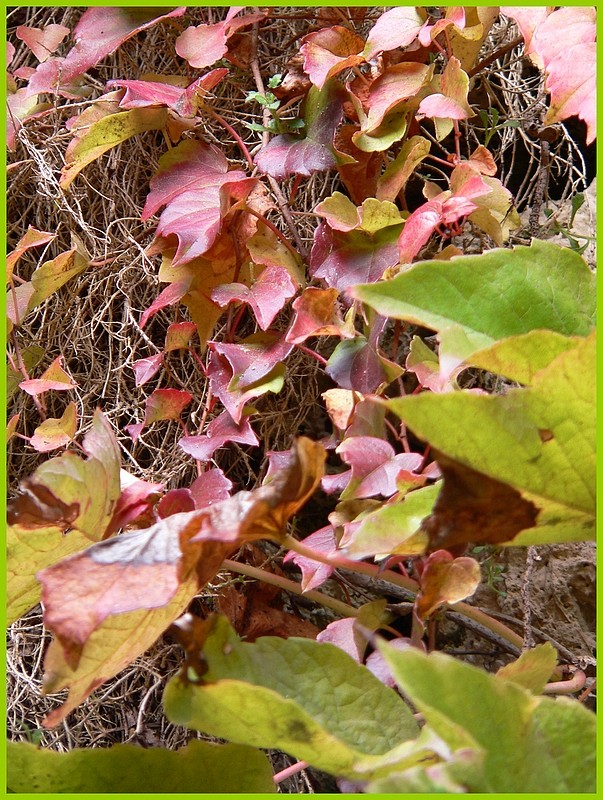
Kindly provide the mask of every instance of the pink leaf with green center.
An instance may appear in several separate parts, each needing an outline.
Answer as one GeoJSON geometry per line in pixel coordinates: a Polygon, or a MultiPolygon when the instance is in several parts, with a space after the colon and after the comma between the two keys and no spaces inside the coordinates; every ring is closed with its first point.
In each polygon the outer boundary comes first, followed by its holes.
{"type": "Polygon", "coordinates": [[[73,383],[70,377],[62,368],[63,357],[59,356],[51,364],[39,379],[31,379],[23,381],[19,385],[25,392],[33,396],[43,393],[50,390],[61,391],[68,391],[77,388],[77,384],[73,383]]]}
{"type": "Polygon", "coordinates": [[[15,33],[16,37],[26,44],[40,62],[46,61],[58,47],[65,38],[70,33],[70,29],[64,26],[56,24],[49,24],[43,29],[22,25],[18,26],[15,33]]]}
{"type": "Polygon", "coordinates": [[[303,67],[314,85],[321,89],[327,80],[344,70],[362,63],[364,59],[361,53],[364,47],[364,40],[349,29],[342,26],[328,27],[309,34],[303,38],[300,50],[304,58],[303,67]]]}
{"type": "Polygon", "coordinates": [[[58,93],[62,96],[75,97],[73,84],[89,70],[118,48],[124,42],[139,32],[146,29],[167,18],[182,16],[185,11],[184,7],[177,8],[166,14],[157,16],[157,10],[151,7],[144,8],[98,7],[86,10],[73,31],[75,45],[64,58],[51,58],[38,66],[29,83],[28,90],[30,95],[42,93],[58,93]]]}
{"type": "Polygon", "coordinates": [[[186,436],[180,439],[179,445],[185,453],[202,462],[206,462],[211,459],[215,451],[229,442],[235,442],[255,446],[259,445],[259,441],[252,428],[247,417],[237,424],[228,412],[224,412],[210,422],[204,435],[186,436]]]}
{"type": "Polygon", "coordinates": [[[283,267],[274,266],[265,268],[250,288],[241,283],[223,284],[215,288],[211,294],[211,299],[223,308],[231,302],[239,301],[250,305],[253,309],[260,328],[265,331],[283,307],[286,301],[296,293],[296,286],[287,270],[283,267]]]}
{"type": "Polygon", "coordinates": [[[342,317],[339,302],[339,293],[337,289],[321,289],[314,287],[308,287],[292,304],[295,311],[295,316],[290,328],[286,335],[286,341],[296,344],[301,344],[310,336],[321,336],[334,335],[344,338],[352,338],[355,334],[351,326],[346,324],[342,317]]]}
{"type": "Polygon", "coordinates": [[[367,61],[372,59],[379,53],[395,49],[399,47],[406,47],[415,41],[424,23],[424,19],[415,7],[400,7],[389,10],[381,15],[369,34],[363,54],[367,61]]]}
{"type": "Polygon", "coordinates": [[[422,455],[415,453],[396,454],[393,448],[387,441],[373,437],[356,436],[346,438],[336,450],[344,462],[351,466],[350,482],[342,495],[342,499],[353,498],[366,498],[378,495],[389,497],[397,492],[396,479],[399,473],[404,470],[412,472],[419,468],[423,459],[422,455]]]}
{"type": "Polygon", "coordinates": [[[147,399],[145,405],[145,413],[143,422],[127,426],[125,428],[130,434],[135,442],[144,428],[156,421],[171,420],[179,420],[183,410],[189,405],[193,398],[191,394],[186,391],[173,389],[156,389],[147,399]]]}
{"type": "Polygon", "coordinates": [[[162,352],[155,355],[144,358],[140,358],[136,361],[132,361],[132,368],[134,371],[136,386],[143,386],[147,383],[158,373],[162,366],[164,357],[162,352]]]}
{"type": "Polygon", "coordinates": [[[120,102],[120,107],[127,109],[157,105],[165,105],[183,117],[191,117],[195,115],[198,107],[198,96],[202,97],[213,89],[228,73],[228,68],[218,68],[197,79],[186,88],[156,81],[126,80],[112,80],[107,83],[107,88],[122,87],[126,90],[124,95],[120,102]]]}
{"type": "Polygon", "coordinates": [[[189,348],[191,340],[197,329],[196,323],[185,321],[180,323],[174,323],[169,326],[166,335],[164,350],[165,353],[175,350],[189,348]]]}
{"type": "MultiPolygon", "coordinates": [[[[301,586],[303,591],[309,591],[322,585],[332,574],[335,568],[329,565],[298,554],[290,550],[283,559],[283,563],[292,562],[301,570],[302,574],[301,586]]],[[[334,528],[330,525],[314,532],[304,539],[304,545],[326,556],[337,553],[337,546],[334,528]]]]}
{"type": "Polygon", "coordinates": [[[217,468],[204,471],[191,485],[190,490],[192,495],[197,509],[205,508],[228,498],[233,487],[232,483],[224,474],[222,470],[217,468]]]}
{"type": "Polygon", "coordinates": [[[176,40],[176,53],[188,62],[190,66],[198,69],[209,66],[220,59],[227,53],[228,47],[227,41],[229,37],[242,27],[248,26],[265,18],[265,14],[261,12],[252,13],[238,19],[234,19],[245,7],[231,7],[224,21],[212,24],[204,24],[187,28],[176,40]]]}
{"type": "Polygon", "coordinates": [[[295,174],[309,176],[315,172],[335,168],[338,164],[333,145],[334,136],[343,114],[343,103],[346,98],[346,92],[342,85],[334,80],[327,82],[320,91],[315,87],[310,88],[300,115],[306,122],[306,135],[302,137],[289,134],[283,134],[276,136],[256,154],[255,163],[260,170],[277,179],[281,179],[295,174]]]}

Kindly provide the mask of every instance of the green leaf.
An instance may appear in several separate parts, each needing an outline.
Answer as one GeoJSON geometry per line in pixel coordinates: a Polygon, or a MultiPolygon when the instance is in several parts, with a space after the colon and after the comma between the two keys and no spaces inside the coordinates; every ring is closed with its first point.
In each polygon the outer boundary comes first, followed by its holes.
{"type": "Polygon", "coordinates": [[[455,728],[472,738],[485,753],[483,786],[471,786],[471,791],[523,793],[572,792],[595,792],[595,716],[576,701],[564,699],[536,698],[527,690],[510,681],[503,680],[480,669],[438,652],[427,655],[413,648],[401,652],[381,642],[379,647],[401,689],[424,715],[429,726],[455,749],[459,746],[455,728]]]}
{"type": "MultiPolygon", "coordinates": [[[[209,666],[200,684],[191,684],[177,676],[167,684],[164,696],[165,711],[172,722],[232,741],[264,748],[278,748],[323,770],[348,777],[368,776],[383,763],[388,767],[392,749],[416,737],[418,727],[405,703],[390,689],[383,685],[366,669],[337,647],[307,639],[264,637],[251,644],[241,642],[224,617],[216,617],[214,629],[204,643],[203,656],[209,666]]],[[[412,742],[405,747],[412,752],[412,742]]]]}
{"type": "Polygon", "coordinates": [[[595,324],[595,278],[583,259],[571,250],[544,241],[534,240],[530,247],[517,247],[512,250],[495,249],[481,255],[456,257],[446,262],[430,260],[418,263],[392,280],[353,287],[348,293],[373,307],[382,315],[404,320],[439,331],[458,324],[470,335],[480,336],[482,348],[508,336],[527,333],[535,329],[548,329],[564,335],[587,335],[595,324]]]}
{"type": "Polygon", "coordinates": [[[416,435],[430,442],[433,447],[462,464],[514,488],[541,510],[536,527],[523,532],[513,543],[530,544],[593,538],[595,505],[595,335],[594,331],[589,337],[579,340],[572,349],[561,353],[546,367],[535,374],[530,388],[512,389],[501,397],[459,392],[438,395],[430,393],[390,400],[387,405],[406,422],[416,435]]]}
{"type": "Polygon", "coordinates": [[[109,748],[77,749],[64,753],[37,748],[29,743],[7,742],[8,788],[10,792],[25,793],[77,794],[86,793],[216,793],[235,792],[268,793],[276,791],[271,768],[266,756],[258,750],[239,745],[220,745],[202,741],[193,740],[185,747],[175,751],[159,748],[145,749],[131,744],[118,744],[109,748]]]}
{"type": "Polygon", "coordinates": [[[89,538],[74,529],[66,535],[60,527],[50,526],[33,530],[16,525],[8,525],[6,537],[7,559],[6,605],[7,624],[11,624],[38,603],[40,599],[41,587],[35,575],[38,571],[73,553],[83,550],[90,544],[89,538]]]}
{"type": "Polygon", "coordinates": [[[83,168],[117,145],[135,135],[145,131],[165,128],[168,120],[168,112],[166,108],[152,107],[135,108],[117,113],[111,114],[91,124],[86,132],[69,152],[69,162],[63,167],[60,182],[61,188],[65,191],[83,168]]]}

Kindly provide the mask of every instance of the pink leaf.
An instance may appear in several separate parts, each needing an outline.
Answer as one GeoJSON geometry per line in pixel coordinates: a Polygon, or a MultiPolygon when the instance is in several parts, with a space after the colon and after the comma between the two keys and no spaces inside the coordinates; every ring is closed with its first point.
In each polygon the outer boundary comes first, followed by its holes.
{"type": "Polygon", "coordinates": [[[399,47],[406,47],[414,42],[418,35],[424,21],[414,7],[399,7],[383,13],[379,18],[370,33],[363,54],[366,60],[371,60],[380,52],[392,50],[399,47]]]}
{"type": "Polygon", "coordinates": [[[6,281],[10,281],[14,268],[18,261],[25,252],[31,248],[40,246],[51,241],[56,237],[56,233],[51,233],[38,230],[30,225],[25,233],[20,239],[16,246],[6,257],[6,281]]]}
{"type": "Polygon", "coordinates": [[[181,349],[185,349],[189,347],[191,339],[197,331],[197,325],[193,322],[185,321],[183,322],[170,324],[167,331],[164,348],[165,352],[181,349]]]}
{"type": "Polygon", "coordinates": [[[68,391],[77,388],[77,385],[73,383],[69,375],[61,367],[63,357],[59,356],[51,364],[39,379],[31,379],[23,381],[19,385],[25,392],[33,396],[43,393],[50,390],[61,391],[68,391]]]}
{"type": "Polygon", "coordinates": [[[135,373],[135,383],[137,387],[142,386],[154,377],[163,364],[164,358],[163,352],[155,355],[140,359],[132,363],[132,367],[135,373]]]}
{"type": "Polygon", "coordinates": [[[161,499],[157,505],[157,514],[160,519],[164,519],[177,513],[195,511],[195,503],[190,489],[183,488],[169,490],[161,499]]]}
{"type": "Polygon", "coordinates": [[[396,454],[390,444],[386,441],[372,437],[356,436],[345,439],[336,451],[351,468],[351,477],[350,484],[346,490],[346,497],[364,498],[380,495],[388,497],[397,492],[396,479],[401,470],[413,471],[419,468],[423,458],[420,454],[412,453],[396,454]]]}
{"type": "Polygon", "coordinates": [[[300,51],[304,58],[303,69],[309,75],[312,82],[320,89],[328,79],[346,69],[362,63],[363,59],[361,52],[364,46],[364,40],[347,28],[340,26],[328,27],[309,34],[303,38],[300,51]]]}
{"type": "Polygon", "coordinates": [[[248,418],[244,418],[239,424],[235,423],[229,412],[225,411],[210,422],[205,435],[187,436],[180,439],[179,445],[185,452],[201,462],[206,462],[211,459],[215,451],[228,442],[236,442],[253,446],[259,445],[259,441],[250,425],[248,418]]]}
{"type": "Polygon", "coordinates": [[[422,116],[433,118],[445,118],[458,120],[467,118],[471,115],[456,101],[439,93],[435,93],[430,95],[421,101],[418,110],[418,119],[422,116]]]}
{"type": "Polygon", "coordinates": [[[265,377],[279,364],[283,362],[292,349],[292,345],[284,341],[279,334],[268,334],[255,335],[238,344],[212,342],[208,343],[212,351],[226,358],[232,369],[232,378],[229,384],[229,390],[242,390],[250,387],[265,377]]]}
{"type": "Polygon", "coordinates": [[[108,538],[114,533],[147,515],[156,503],[163,490],[163,484],[149,482],[136,478],[122,470],[121,475],[121,492],[113,510],[112,518],[104,534],[104,538],[108,538]]]}
{"type": "MultiPolygon", "coordinates": [[[[380,651],[374,651],[368,657],[366,661],[366,667],[384,684],[392,688],[396,687],[396,681],[389,666],[380,651]]],[[[414,646],[409,638],[401,637],[392,640],[388,642],[389,646],[397,650],[402,651],[414,646]]],[[[420,646],[424,651],[424,645],[420,642],[420,646]]]]}
{"type": "Polygon", "coordinates": [[[192,495],[197,509],[208,507],[215,503],[228,499],[233,486],[232,482],[225,476],[221,469],[215,468],[204,472],[190,485],[190,491],[192,495]]]}
{"type": "Polygon", "coordinates": [[[283,307],[286,301],[296,293],[296,286],[288,272],[284,267],[275,266],[264,269],[251,288],[239,283],[223,284],[212,290],[211,299],[222,307],[227,306],[229,302],[238,301],[248,304],[252,307],[261,330],[266,330],[283,307]]]}
{"type": "Polygon", "coordinates": [[[70,32],[69,28],[56,24],[49,24],[43,29],[21,25],[16,28],[16,37],[22,41],[29,47],[40,62],[46,61],[49,57],[58,47],[64,39],[70,32]]]}
{"type": "Polygon", "coordinates": [[[144,328],[149,319],[160,310],[166,307],[174,305],[179,302],[189,289],[193,278],[189,276],[175,282],[166,287],[158,296],[152,304],[145,311],[142,315],[139,324],[141,328],[144,328]]]}
{"type": "Polygon", "coordinates": [[[342,317],[338,301],[339,293],[337,289],[321,289],[314,287],[309,287],[291,304],[296,313],[291,326],[286,336],[286,341],[297,344],[303,343],[310,336],[317,336],[336,335],[344,338],[348,338],[354,335],[346,326],[342,317]]]}
{"type": "Polygon", "coordinates": [[[224,56],[228,50],[227,39],[240,28],[264,19],[265,14],[260,12],[246,15],[240,19],[232,19],[242,11],[245,7],[231,7],[224,21],[213,24],[204,24],[187,28],[176,40],[176,52],[193,67],[199,69],[210,65],[224,56]]]}
{"type": "MultiPolygon", "coordinates": [[[[283,563],[291,561],[302,571],[302,578],[301,583],[303,592],[315,589],[324,583],[334,571],[334,567],[298,554],[290,550],[283,559],[283,563]]],[[[326,556],[334,554],[337,549],[334,528],[330,525],[313,533],[304,539],[304,545],[313,549],[326,556]]]]}
{"type": "Polygon", "coordinates": [[[122,87],[126,90],[119,107],[127,109],[143,107],[154,105],[165,105],[180,115],[186,117],[194,116],[198,107],[197,95],[202,97],[213,89],[228,73],[228,69],[220,68],[211,71],[196,80],[184,89],[178,86],[156,81],[126,80],[112,80],[107,83],[107,88],[122,87]]]}
{"type": "Polygon", "coordinates": [[[366,648],[366,641],[357,635],[356,630],[356,617],[348,617],[331,622],[326,628],[317,635],[316,641],[333,644],[345,652],[358,663],[362,663],[362,659],[366,648]]]}
{"type": "Polygon", "coordinates": [[[308,93],[301,115],[306,121],[307,128],[305,137],[283,134],[276,136],[256,154],[255,162],[260,170],[279,180],[294,174],[308,176],[318,171],[323,171],[338,166],[333,146],[334,135],[343,113],[343,103],[346,97],[346,93],[342,85],[336,81],[328,81],[320,92],[313,86],[308,93]]]}
{"type": "Polygon", "coordinates": [[[164,15],[156,16],[157,11],[153,8],[98,7],[86,10],[72,33],[76,44],[64,58],[51,58],[39,65],[29,84],[28,91],[30,95],[42,93],[57,93],[69,97],[78,97],[73,92],[73,84],[91,68],[117,49],[125,40],[165,19],[180,16],[186,11],[184,7],[177,8],[164,15]]]}
{"type": "Polygon", "coordinates": [[[398,105],[408,99],[415,96],[421,89],[429,77],[430,69],[425,65],[412,62],[403,62],[389,67],[371,84],[366,101],[368,109],[367,120],[363,122],[362,129],[366,131],[374,131],[383,121],[385,116],[398,105]]]}

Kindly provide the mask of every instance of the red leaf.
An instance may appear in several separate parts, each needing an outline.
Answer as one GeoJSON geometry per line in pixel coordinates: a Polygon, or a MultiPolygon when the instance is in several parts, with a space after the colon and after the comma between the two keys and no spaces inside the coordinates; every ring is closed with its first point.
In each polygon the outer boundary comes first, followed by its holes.
{"type": "Polygon", "coordinates": [[[303,38],[300,50],[304,57],[303,68],[313,82],[320,90],[328,79],[336,75],[345,69],[358,65],[364,61],[361,52],[364,47],[364,40],[347,28],[340,26],[328,27],[309,34],[303,38]]]}
{"type": "Polygon", "coordinates": [[[187,292],[192,282],[192,276],[189,276],[170,284],[162,291],[151,305],[145,311],[142,315],[139,324],[141,328],[144,328],[149,319],[160,310],[166,307],[174,305],[180,301],[187,292]]]}
{"type": "Polygon", "coordinates": [[[149,524],[147,519],[151,510],[155,505],[163,490],[163,484],[149,482],[136,478],[122,470],[121,475],[121,493],[115,505],[110,523],[105,531],[103,538],[108,538],[119,530],[124,528],[136,521],[143,519],[149,524]]]}
{"type": "Polygon", "coordinates": [[[69,375],[60,367],[64,357],[60,356],[56,358],[39,379],[31,379],[20,382],[19,387],[29,394],[35,396],[50,390],[61,391],[68,391],[77,388],[77,385],[73,383],[69,375]]]}
{"type": "Polygon", "coordinates": [[[157,513],[160,519],[164,519],[177,513],[194,511],[196,507],[191,491],[186,488],[171,489],[162,497],[157,506],[157,513]]]}
{"type": "Polygon", "coordinates": [[[73,84],[91,68],[117,49],[125,40],[165,19],[180,16],[187,10],[182,7],[159,16],[154,8],[97,7],[86,10],[73,31],[73,37],[76,43],[65,58],[51,58],[39,65],[29,82],[28,95],[56,92],[62,96],[77,97],[73,92],[73,84]]]}
{"type": "Polygon", "coordinates": [[[190,485],[190,491],[192,495],[197,509],[204,508],[227,499],[230,495],[233,485],[231,481],[226,477],[221,469],[215,468],[204,472],[190,485]]]}
{"type": "Polygon", "coordinates": [[[251,387],[269,374],[275,367],[283,362],[292,350],[292,345],[282,339],[281,335],[274,333],[265,333],[251,336],[239,344],[234,344],[215,342],[210,342],[209,346],[213,352],[225,357],[232,369],[232,376],[228,386],[229,391],[239,391],[251,387]]]}
{"type": "MultiPolygon", "coordinates": [[[[283,563],[292,561],[302,572],[301,586],[303,591],[315,589],[324,583],[333,573],[334,567],[298,554],[290,550],[283,559],[283,563]]],[[[326,556],[334,554],[337,549],[334,527],[327,526],[311,534],[304,539],[304,545],[313,549],[326,556]]]]}
{"type": "Polygon", "coordinates": [[[189,347],[191,338],[197,332],[197,325],[193,322],[183,321],[185,322],[170,324],[167,331],[164,348],[165,353],[180,349],[185,349],[189,347]]]}
{"type": "Polygon", "coordinates": [[[135,373],[135,383],[138,388],[151,380],[161,367],[164,360],[164,354],[160,353],[152,356],[146,357],[133,362],[132,367],[135,373]]]}
{"type": "Polygon", "coordinates": [[[296,293],[296,286],[288,272],[284,267],[273,266],[265,268],[250,288],[241,283],[225,284],[217,287],[212,291],[211,299],[222,307],[227,306],[229,302],[238,301],[248,304],[252,307],[261,330],[266,330],[283,307],[286,301],[296,293]]]}
{"type": "Polygon", "coordinates": [[[195,436],[187,436],[180,439],[179,444],[184,452],[203,462],[210,461],[215,451],[228,442],[236,442],[253,446],[259,445],[259,441],[250,425],[248,418],[244,418],[239,424],[235,423],[229,412],[225,411],[209,423],[206,434],[195,436]]]}
{"type": "Polygon", "coordinates": [[[213,24],[204,24],[187,28],[176,40],[176,51],[180,57],[186,59],[191,66],[198,69],[208,66],[222,58],[227,52],[228,47],[227,42],[228,38],[240,28],[252,24],[265,18],[265,13],[259,12],[250,14],[238,19],[232,19],[242,11],[245,7],[231,7],[224,21],[213,24]]]}
{"type": "Polygon", "coordinates": [[[320,91],[314,87],[310,88],[300,115],[305,119],[307,128],[305,137],[297,137],[290,134],[283,134],[276,136],[256,154],[255,162],[260,170],[279,180],[294,174],[308,176],[315,172],[334,168],[338,164],[333,147],[334,134],[343,114],[343,104],[346,94],[342,85],[336,81],[328,81],[320,91]]]}
{"type": "Polygon", "coordinates": [[[190,404],[193,398],[191,394],[186,391],[173,389],[157,389],[146,399],[145,410],[145,424],[148,425],[155,421],[168,420],[178,420],[185,407],[190,404]]]}

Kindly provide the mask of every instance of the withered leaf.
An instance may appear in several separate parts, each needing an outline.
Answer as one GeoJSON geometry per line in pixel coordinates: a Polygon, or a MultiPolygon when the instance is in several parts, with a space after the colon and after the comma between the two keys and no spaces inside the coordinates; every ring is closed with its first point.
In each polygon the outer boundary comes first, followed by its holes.
{"type": "Polygon", "coordinates": [[[534,504],[524,499],[518,491],[506,484],[485,475],[439,453],[434,453],[443,475],[443,486],[432,512],[422,523],[422,529],[429,536],[429,551],[458,548],[470,543],[481,543],[496,544],[511,541],[520,531],[534,526],[539,512],[534,504]]]}

